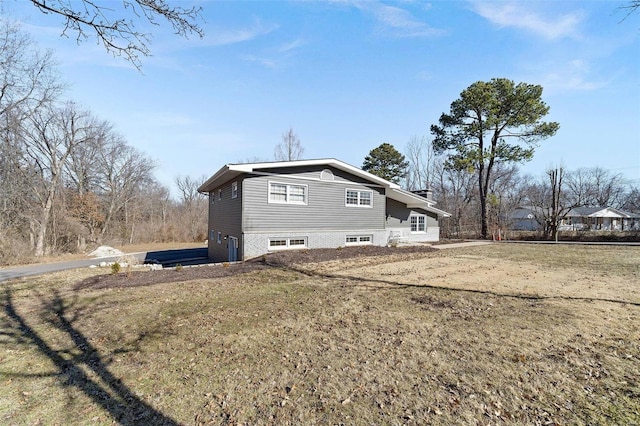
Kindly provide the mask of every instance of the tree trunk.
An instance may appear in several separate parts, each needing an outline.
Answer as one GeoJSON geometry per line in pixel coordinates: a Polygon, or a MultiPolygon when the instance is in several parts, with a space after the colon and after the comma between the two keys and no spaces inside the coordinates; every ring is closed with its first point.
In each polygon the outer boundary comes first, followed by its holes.
{"type": "Polygon", "coordinates": [[[487,194],[487,188],[484,181],[484,168],[481,166],[478,174],[479,184],[479,195],[481,211],[481,239],[487,239],[488,235],[488,227],[487,208],[486,204],[487,194]]]}
{"type": "MultiPolygon", "coordinates": [[[[39,223],[36,231],[35,250],[34,255],[37,257],[41,257],[45,255],[45,242],[48,224],[51,213],[55,191],[55,183],[49,190],[45,202],[43,206],[42,213],[39,219],[39,223]]],[[[57,182],[56,178],[53,182],[57,182]]]]}

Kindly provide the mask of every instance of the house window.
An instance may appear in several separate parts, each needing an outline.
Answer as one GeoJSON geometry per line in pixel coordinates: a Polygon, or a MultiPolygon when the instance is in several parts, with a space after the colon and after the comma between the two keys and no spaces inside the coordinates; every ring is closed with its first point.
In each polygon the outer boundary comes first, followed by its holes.
{"type": "Polygon", "coordinates": [[[368,207],[372,207],[373,191],[366,191],[346,189],[345,205],[347,206],[368,207]]]}
{"type": "Polygon", "coordinates": [[[222,189],[218,189],[218,191],[217,193],[219,194],[217,196],[219,201],[220,200],[222,199],[222,189]]]}
{"type": "Polygon", "coordinates": [[[414,233],[422,233],[426,232],[426,216],[424,215],[411,215],[410,218],[411,232],[414,233]]]}
{"type": "Polygon", "coordinates": [[[222,240],[222,236],[221,232],[218,232],[217,235],[217,243],[220,244],[221,244],[222,240]]]}
{"type": "Polygon", "coordinates": [[[289,238],[269,238],[269,249],[272,250],[294,249],[307,248],[307,242],[306,238],[294,237],[289,238]]]}
{"type": "Polygon", "coordinates": [[[231,197],[232,199],[237,198],[238,194],[238,182],[233,182],[231,186],[231,197]]]}
{"type": "Polygon", "coordinates": [[[209,239],[210,241],[214,241],[215,237],[215,232],[214,230],[210,230],[209,239]]]}
{"type": "Polygon", "coordinates": [[[269,203],[296,204],[303,205],[307,205],[307,192],[308,188],[307,185],[302,185],[286,184],[273,182],[269,182],[269,203]]]}
{"type": "Polygon", "coordinates": [[[361,245],[372,244],[372,235],[358,235],[356,236],[347,236],[346,239],[346,245],[361,245]]]}

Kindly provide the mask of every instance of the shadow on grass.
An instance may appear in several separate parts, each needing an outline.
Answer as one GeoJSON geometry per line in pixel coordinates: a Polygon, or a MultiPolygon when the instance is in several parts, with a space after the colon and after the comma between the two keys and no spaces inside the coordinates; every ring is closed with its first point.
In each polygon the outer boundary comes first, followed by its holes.
{"type": "MultiPolygon", "coordinates": [[[[178,425],[179,423],[158,411],[135,395],[122,381],[111,373],[97,350],[82,333],[77,330],[73,325],[78,316],[69,314],[69,307],[56,292],[53,299],[45,305],[43,313],[50,324],[67,335],[73,343],[73,350],[65,349],[55,350],[41,335],[36,332],[16,310],[11,289],[5,288],[3,306],[6,317],[7,329],[0,331],[0,334],[13,339],[18,344],[34,346],[52,362],[56,369],[56,374],[64,387],[73,387],[82,392],[96,404],[108,412],[117,423],[124,425],[152,424],[157,425],[178,425]],[[89,377],[91,373],[98,378],[89,377]]],[[[32,377],[25,372],[24,376],[32,377]]]]}
{"type": "Polygon", "coordinates": [[[423,284],[405,283],[366,277],[320,273],[293,266],[282,263],[272,262],[264,262],[267,266],[293,271],[309,277],[316,277],[330,279],[337,279],[350,280],[362,283],[371,289],[394,288],[427,288],[439,290],[445,290],[453,292],[482,294],[500,297],[509,297],[518,299],[533,300],[571,300],[593,302],[593,301],[606,302],[627,305],[640,306],[640,302],[636,302],[620,299],[574,296],[553,296],[535,295],[519,293],[504,293],[488,290],[470,289],[466,289],[429,284],[423,284]],[[381,285],[377,288],[375,284],[381,285]]]}

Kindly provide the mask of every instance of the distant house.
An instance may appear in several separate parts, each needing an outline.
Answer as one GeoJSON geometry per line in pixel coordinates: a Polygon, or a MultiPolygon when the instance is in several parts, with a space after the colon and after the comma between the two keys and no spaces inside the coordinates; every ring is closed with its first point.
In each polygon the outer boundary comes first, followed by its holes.
{"type": "MultiPolygon", "coordinates": [[[[640,230],[640,213],[632,213],[609,207],[579,207],[571,209],[561,221],[559,228],[561,230],[625,231],[640,230]]],[[[513,230],[525,230],[536,231],[541,229],[541,225],[537,222],[536,218],[542,219],[541,209],[534,207],[521,207],[514,210],[510,217],[513,230]]]]}
{"type": "Polygon", "coordinates": [[[209,230],[208,249],[209,257],[215,261],[232,261],[249,259],[272,251],[307,248],[333,248],[352,245],[386,245],[392,243],[437,241],[439,237],[438,218],[451,216],[437,207],[432,199],[401,189],[400,186],[336,159],[309,160],[225,165],[199,187],[199,191],[209,195],[209,230]]]}

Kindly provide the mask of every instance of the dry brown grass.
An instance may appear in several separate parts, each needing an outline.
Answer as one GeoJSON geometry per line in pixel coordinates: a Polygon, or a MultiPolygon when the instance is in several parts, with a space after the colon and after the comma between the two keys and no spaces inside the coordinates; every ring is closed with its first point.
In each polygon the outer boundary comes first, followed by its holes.
{"type": "Polygon", "coordinates": [[[640,248],[493,245],[484,247],[400,256],[373,257],[255,270],[232,277],[178,281],[141,287],[74,290],[79,280],[97,272],[86,270],[6,283],[0,327],[0,423],[11,424],[469,424],[640,424],[640,248]]]}

